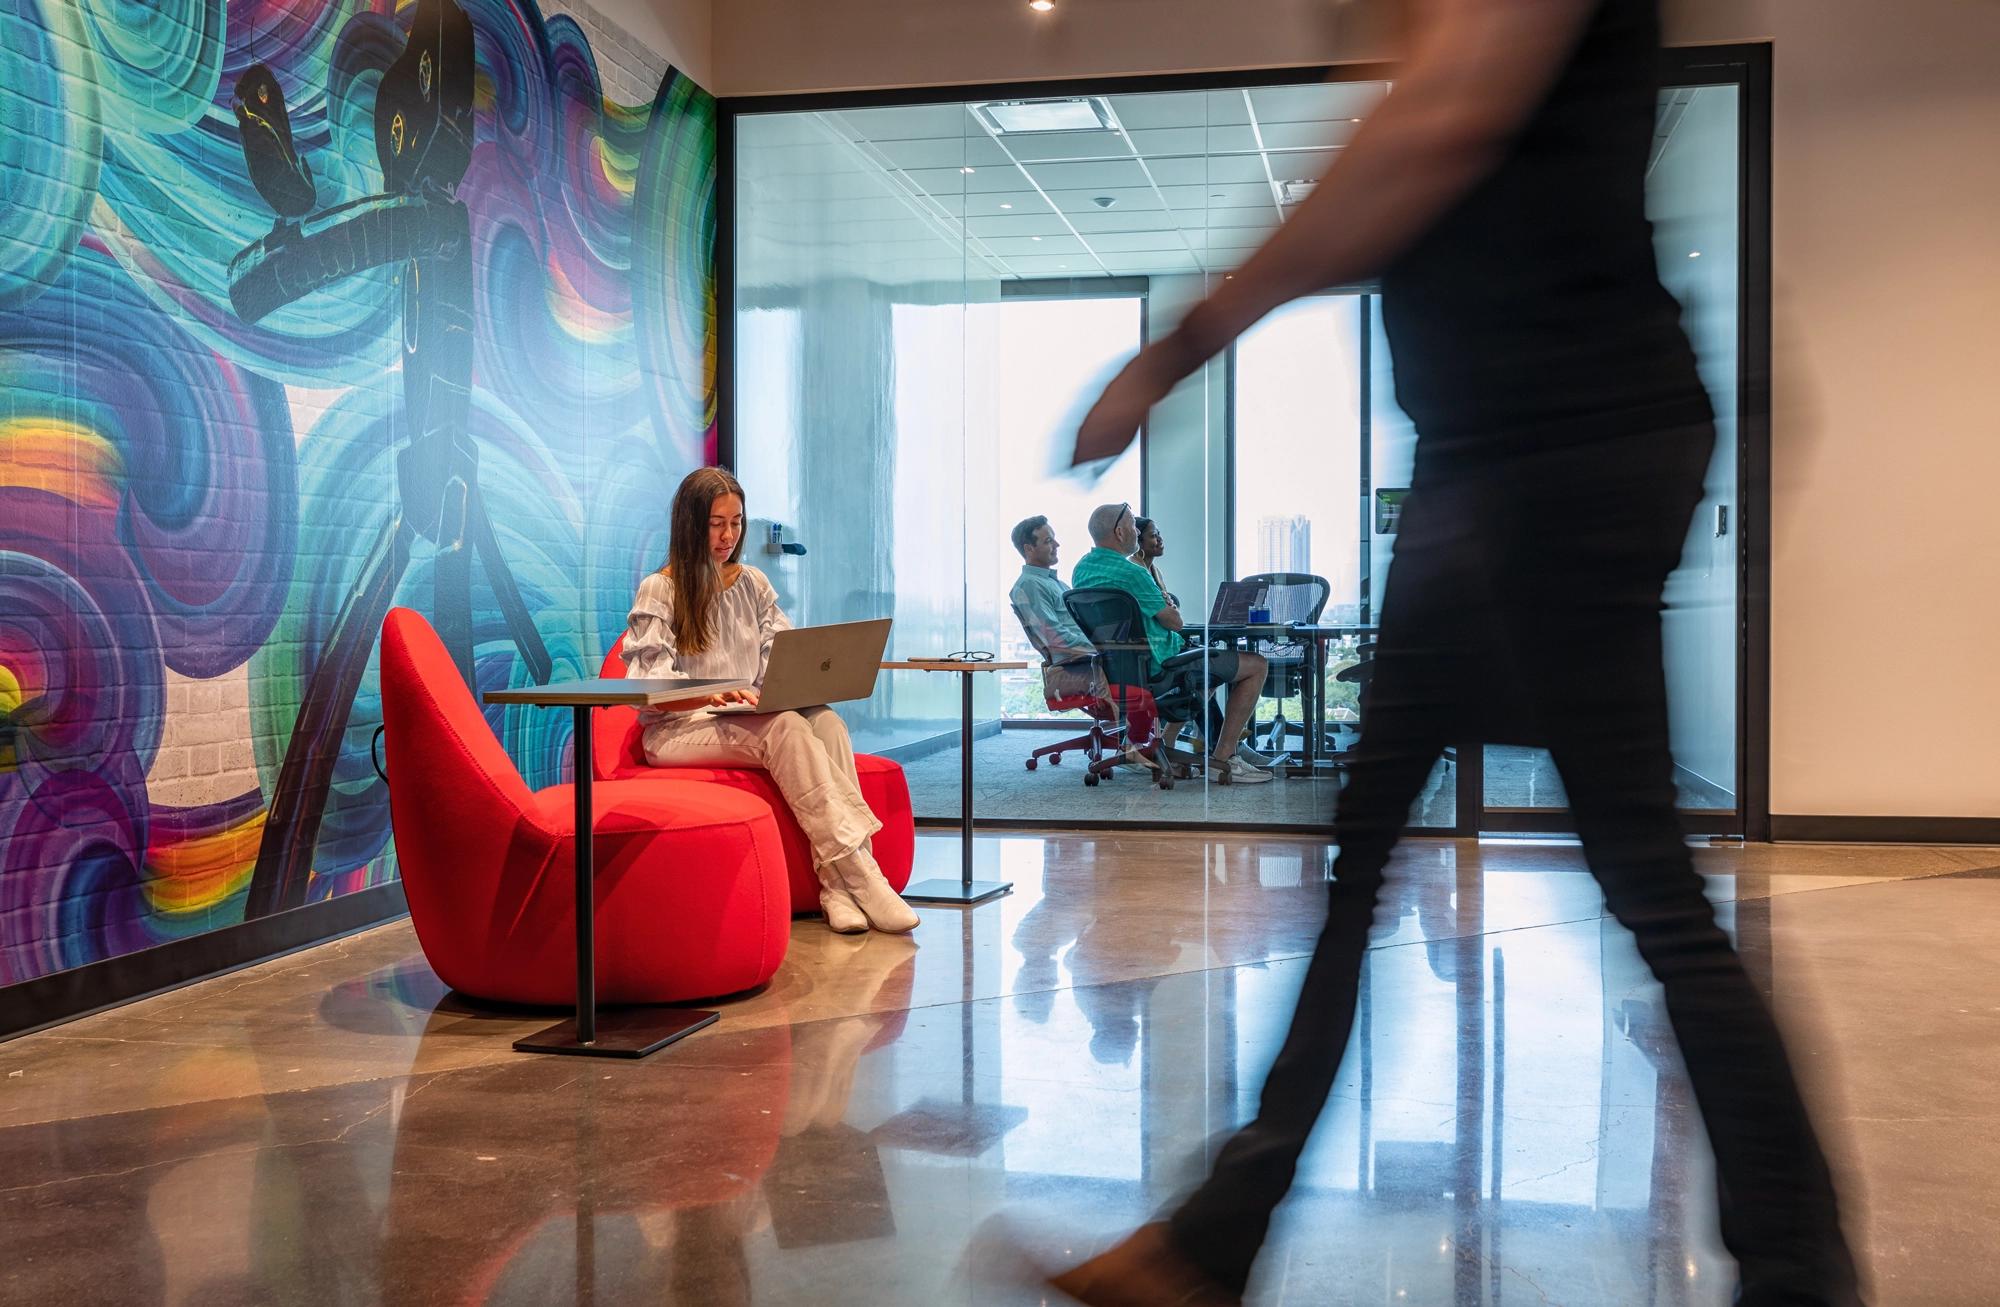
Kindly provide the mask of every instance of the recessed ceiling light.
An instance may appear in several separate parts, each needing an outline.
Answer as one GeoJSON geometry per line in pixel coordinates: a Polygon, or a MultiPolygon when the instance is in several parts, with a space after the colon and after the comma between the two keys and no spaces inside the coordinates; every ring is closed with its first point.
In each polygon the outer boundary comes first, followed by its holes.
{"type": "Polygon", "coordinates": [[[1040,242],[1044,239],[1040,236],[1034,236],[1030,238],[1035,242],[1040,242]]]}
{"type": "Polygon", "coordinates": [[[1002,202],[999,207],[1004,210],[1011,210],[1014,206],[1010,203],[1002,202]]]}
{"type": "Polygon", "coordinates": [[[1029,8],[1038,12],[1048,12],[1056,8],[1054,0],[1029,0],[1029,8]]]}
{"type": "Polygon", "coordinates": [[[1691,259],[1697,259],[1701,257],[1701,251],[1693,251],[1687,256],[1691,259]]]}
{"type": "Polygon", "coordinates": [[[972,174],[976,172],[975,168],[971,166],[965,166],[960,169],[962,174],[972,174]]]}
{"type": "Polygon", "coordinates": [[[1095,196],[1092,202],[1101,209],[1108,209],[1114,206],[1118,202],[1115,196],[1095,196]]]}
{"type": "Polygon", "coordinates": [[[1296,179],[1281,182],[1282,202],[1287,205],[1297,205],[1309,196],[1316,184],[1316,179],[1296,179]]]}

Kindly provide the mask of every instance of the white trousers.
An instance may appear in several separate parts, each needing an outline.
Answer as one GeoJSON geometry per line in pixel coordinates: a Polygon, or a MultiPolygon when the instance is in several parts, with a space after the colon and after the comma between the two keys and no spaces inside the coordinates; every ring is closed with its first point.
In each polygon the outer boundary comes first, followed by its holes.
{"type": "Polygon", "coordinates": [[[765,714],[697,715],[664,718],[649,725],[642,740],[647,761],[655,766],[756,767],[768,772],[813,848],[816,868],[826,866],[866,848],[881,825],[860,792],[850,737],[840,716],[828,707],[765,714]]]}

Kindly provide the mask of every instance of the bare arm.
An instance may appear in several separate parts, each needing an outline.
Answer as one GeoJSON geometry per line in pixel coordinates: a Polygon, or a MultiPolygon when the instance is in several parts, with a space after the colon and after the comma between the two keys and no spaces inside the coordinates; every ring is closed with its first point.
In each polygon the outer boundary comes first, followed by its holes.
{"type": "Polygon", "coordinates": [[[1303,206],[1234,274],[1191,311],[1178,329],[1145,349],[1111,385],[1078,432],[1077,461],[1108,457],[1127,447],[1146,411],[1179,381],[1276,307],[1304,294],[1373,277],[1494,170],[1571,55],[1599,0],[1435,0],[1395,90],[1361,128],[1303,206]]]}
{"type": "Polygon", "coordinates": [[[1176,631],[1182,630],[1185,624],[1184,619],[1178,607],[1170,601],[1160,612],[1154,615],[1154,620],[1167,630],[1176,631]]]}

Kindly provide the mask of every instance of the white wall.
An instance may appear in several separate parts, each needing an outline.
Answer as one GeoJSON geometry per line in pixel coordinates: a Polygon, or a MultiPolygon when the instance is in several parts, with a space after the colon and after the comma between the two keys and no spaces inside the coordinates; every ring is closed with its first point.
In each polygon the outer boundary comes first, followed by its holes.
{"type": "MultiPolygon", "coordinates": [[[[1669,38],[1683,43],[1772,39],[1775,49],[1775,311],[1772,809],[1781,814],[2000,816],[2000,681],[1992,651],[2000,646],[2000,408],[1992,386],[2000,282],[2000,90],[2000,4],[1972,0],[1669,0],[1669,38]]],[[[1376,7],[1315,0],[1069,0],[1043,25],[1013,0],[847,0],[730,0],[714,13],[715,87],[734,93],[1293,65],[1380,57],[1389,48],[1376,7]]]]}

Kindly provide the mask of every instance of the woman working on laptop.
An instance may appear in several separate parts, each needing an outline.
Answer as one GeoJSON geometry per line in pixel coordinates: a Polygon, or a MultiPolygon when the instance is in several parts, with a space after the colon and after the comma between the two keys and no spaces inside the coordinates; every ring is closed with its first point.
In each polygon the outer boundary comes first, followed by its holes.
{"type": "MultiPolygon", "coordinates": [[[[860,794],[850,739],[841,718],[827,706],[763,714],[717,715],[711,709],[757,701],[755,689],[665,704],[642,713],[644,754],[654,766],[755,766],[768,772],[812,845],[822,907],[830,928],[840,933],[911,931],[920,919],[887,882],[872,855],[871,836],[882,827],[860,794]]],[[[679,487],[672,505],[668,564],[641,580],[622,647],[631,677],[681,676],[748,680],[761,687],[776,633],[791,627],[770,582],[758,569],[740,563],[744,533],[744,495],[735,477],[716,467],[692,472],[679,487]]]]}

